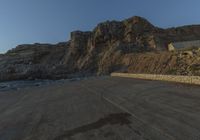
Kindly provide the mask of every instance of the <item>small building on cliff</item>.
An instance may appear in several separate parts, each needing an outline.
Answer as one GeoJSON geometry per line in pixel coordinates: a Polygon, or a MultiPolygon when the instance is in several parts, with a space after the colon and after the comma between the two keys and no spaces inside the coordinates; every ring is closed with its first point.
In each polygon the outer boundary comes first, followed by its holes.
{"type": "Polygon", "coordinates": [[[169,44],[168,45],[167,47],[168,51],[183,50],[187,50],[195,48],[200,48],[200,40],[196,40],[194,41],[189,41],[177,42],[173,42],[169,44]]]}

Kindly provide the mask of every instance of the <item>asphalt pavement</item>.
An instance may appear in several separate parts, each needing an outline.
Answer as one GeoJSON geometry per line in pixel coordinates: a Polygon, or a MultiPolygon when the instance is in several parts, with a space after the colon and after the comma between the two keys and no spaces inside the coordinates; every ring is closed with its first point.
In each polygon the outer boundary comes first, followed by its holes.
{"type": "Polygon", "coordinates": [[[22,87],[16,90],[5,90],[0,91],[0,140],[200,140],[200,86],[189,85],[157,81],[133,79],[129,78],[107,77],[95,77],[82,80],[62,82],[57,82],[41,86],[22,87]]]}

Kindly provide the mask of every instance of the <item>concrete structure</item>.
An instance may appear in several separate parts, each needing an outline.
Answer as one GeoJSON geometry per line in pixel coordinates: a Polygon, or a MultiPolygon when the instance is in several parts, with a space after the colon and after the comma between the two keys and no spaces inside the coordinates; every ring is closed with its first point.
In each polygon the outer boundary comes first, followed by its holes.
{"type": "Polygon", "coordinates": [[[134,78],[142,79],[153,80],[167,81],[171,82],[175,82],[182,83],[191,84],[200,85],[200,76],[189,76],[173,75],[164,75],[148,74],[139,74],[123,73],[112,73],[111,76],[115,77],[119,77],[134,78]]]}
{"type": "Polygon", "coordinates": [[[173,42],[169,44],[168,43],[168,47],[167,45],[169,51],[181,50],[185,50],[194,48],[198,48],[196,47],[200,48],[200,40],[194,40],[196,41],[191,41],[177,42],[173,42]]]}

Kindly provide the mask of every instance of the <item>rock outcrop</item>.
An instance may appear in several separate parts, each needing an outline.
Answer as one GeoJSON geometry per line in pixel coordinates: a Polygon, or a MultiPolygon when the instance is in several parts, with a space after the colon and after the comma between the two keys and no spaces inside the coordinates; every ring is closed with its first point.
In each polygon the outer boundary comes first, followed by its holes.
{"type": "Polygon", "coordinates": [[[0,81],[9,80],[32,79],[51,79],[70,78],[74,76],[79,76],[108,74],[114,71],[121,71],[139,73],[179,74],[188,75],[200,75],[200,62],[199,64],[200,56],[198,50],[191,50],[193,55],[189,55],[185,52],[166,52],[166,44],[177,41],[200,40],[200,25],[179,27],[175,28],[163,29],[156,27],[145,19],[140,17],[133,17],[122,21],[108,21],[97,25],[93,31],[84,32],[80,31],[75,31],[71,33],[71,39],[67,42],[59,43],[54,45],[46,44],[20,45],[13,49],[8,51],[6,54],[0,55],[0,81]]]}

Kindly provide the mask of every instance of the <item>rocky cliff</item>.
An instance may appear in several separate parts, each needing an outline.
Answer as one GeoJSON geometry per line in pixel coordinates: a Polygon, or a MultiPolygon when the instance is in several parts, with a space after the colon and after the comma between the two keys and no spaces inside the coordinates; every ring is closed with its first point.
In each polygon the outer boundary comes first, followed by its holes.
{"type": "Polygon", "coordinates": [[[54,45],[46,44],[20,45],[13,49],[8,51],[6,54],[0,55],[0,80],[38,79],[52,79],[69,78],[75,76],[81,76],[95,74],[95,75],[108,74],[114,71],[121,71],[139,73],[156,73],[169,74],[196,75],[200,75],[200,55],[199,50],[190,50],[190,52],[167,52],[166,48],[166,44],[176,41],[199,40],[200,38],[200,25],[187,26],[175,28],[163,29],[156,27],[145,19],[137,16],[121,21],[108,21],[97,25],[93,31],[84,32],[80,31],[75,31],[71,33],[71,39],[67,42],[59,43],[54,45]]]}

